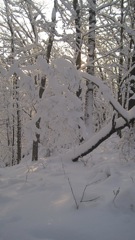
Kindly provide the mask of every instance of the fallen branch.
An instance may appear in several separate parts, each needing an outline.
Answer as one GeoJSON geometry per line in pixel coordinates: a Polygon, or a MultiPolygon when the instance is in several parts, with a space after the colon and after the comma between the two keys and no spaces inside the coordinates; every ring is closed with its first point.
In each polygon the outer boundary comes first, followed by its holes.
{"type": "Polygon", "coordinates": [[[115,125],[113,121],[103,128],[97,133],[88,141],[86,143],[82,144],[82,146],[80,145],[78,150],[78,154],[77,155],[77,150],[75,151],[77,156],[72,159],[73,163],[74,162],[78,161],[78,158],[81,157],[82,157],[90,153],[96,148],[104,141],[110,137],[111,135],[119,130],[124,128],[124,127],[128,126],[127,122],[125,122],[125,120],[121,118],[115,120],[115,125]],[[82,148],[82,152],[81,150],[82,148]],[[80,151],[80,155],[79,153],[80,151]]]}
{"type": "Polygon", "coordinates": [[[128,111],[127,112],[129,120],[128,123],[121,117],[117,119],[116,120],[114,116],[112,119],[113,120],[109,123],[93,136],[87,141],[78,146],[74,148],[69,150],[65,153],[55,157],[49,157],[48,160],[54,160],[54,161],[58,159],[59,160],[60,158],[65,160],[71,160],[74,162],[78,161],[79,158],[85,156],[90,153],[96,148],[104,141],[109,138],[112,134],[130,125],[135,119],[135,107],[134,107],[128,111]]]}
{"type": "Polygon", "coordinates": [[[79,148],[74,149],[74,156],[72,159],[73,163],[74,162],[78,161],[78,158],[81,157],[82,157],[90,153],[96,148],[104,141],[109,138],[112,134],[124,128],[134,121],[135,119],[135,108],[134,106],[131,110],[127,111],[128,113],[129,118],[129,122],[127,123],[123,118],[119,118],[115,120],[115,116],[113,116],[112,120],[113,121],[109,123],[97,133],[89,140],[78,147],[79,148]]]}

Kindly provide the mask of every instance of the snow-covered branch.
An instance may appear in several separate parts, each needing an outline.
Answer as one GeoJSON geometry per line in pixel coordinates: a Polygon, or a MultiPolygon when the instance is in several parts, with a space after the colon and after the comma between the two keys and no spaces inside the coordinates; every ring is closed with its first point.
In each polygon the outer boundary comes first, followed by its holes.
{"type": "Polygon", "coordinates": [[[81,73],[82,77],[94,83],[100,90],[103,94],[104,97],[113,107],[121,116],[127,123],[129,122],[129,118],[128,113],[120,104],[113,96],[112,93],[109,88],[106,84],[104,84],[102,80],[96,77],[86,73],[81,73]]]}
{"type": "MultiPolygon", "coordinates": [[[[75,161],[74,162],[78,160],[80,156],[81,157],[82,157],[90,153],[91,152],[114,133],[121,129],[122,129],[127,126],[128,126],[127,122],[122,118],[121,117],[117,119],[113,118],[111,122],[110,122],[97,133],[91,138],[87,141],[81,145],[71,150],[65,155],[62,157],[73,161],[75,161]]],[[[129,119],[129,123],[131,123],[134,119],[135,121],[135,107],[132,108],[132,109],[128,111],[129,119]]]]}
{"type": "MultiPolygon", "coordinates": [[[[49,159],[55,160],[60,158],[65,160],[70,161],[68,160],[75,162],[81,157],[83,157],[90,153],[95,149],[104,141],[107,139],[114,133],[121,129],[122,129],[127,126],[127,124],[123,118],[119,118],[115,120],[113,117],[113,120],[109,123],[97,133],[87,141],[80,145],[68,151],[64,154],[62,154],[56,157],[49,157],[49,159]]],[[[128,122],[133,122],[131,121],[135,120],[135,107],[129,111],[130,119],[130,121],[128,122]]]]}

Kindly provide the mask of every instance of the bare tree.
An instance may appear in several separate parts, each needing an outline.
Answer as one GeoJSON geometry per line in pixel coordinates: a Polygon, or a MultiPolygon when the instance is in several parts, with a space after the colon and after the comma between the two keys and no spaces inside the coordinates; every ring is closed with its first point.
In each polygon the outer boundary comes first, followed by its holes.
{"type": "MultiPolygon", "coordinates": [[[[52,48],[55,34],[56,15],[57,9],[57,0],[54,0],[54,6],[52,12],[52,23],[51,23],[52,25],[50,35],[48,41],[46,55],[46,59],[48,63],[49,63],[51,55],[52,48]]],[[[36,133],[36,140],[33,141],[32,154],[32,161],[38,161],[38,146],[40,142],[40,134],[38,133],[36,133]]],[[[41,100],[44,90],[45,90],[46,76],[43,76],[41,79],[41,83],[39,91],[39,97],[41,100]]],[[[36,123],[36,128],[39,129],[40,129],[40,125],[41,117],[39,117],[38,121],[36,123]]]]}
{"type": "MultiPolygon", "coordinates": [[[[18,77],[16,73],[14,73],[12,78],[13,88],[13,110],[12,129],[12,165],[17,164],[15,163],[19,164],[21,160],[21,117],[19,101],[19,90],[18,81],[18,77]],[[15,149],[16,147],[17,144],[17,149],[15,149]],[[16,138],[16,143],[15,141],[16,138]]],[[[11,10],[9,6],[9,4],[7,0],[4,0],[6,14],[7,20],[7,25],[8,25],[11,37],[11,57],[10,55],[11,63],[15,62],[14,61],[15,51],[15,41],[14,30],[12,22],[12,17],[11,10]]]]}
{"type": "MultiPolygon", "coordinates": [[[[89,20],[88,22],[89,27],[88,32],[88,51],[87,68],[87,72],[92,75],[94,75],[94,68],[95,50],[95,37],[96,15],[96,0],[91,0],[93,1],[88,1],[89,20]]],[[[86,93],[85,112],[85,120],[87,128],[89,133],[93,132],[92,127],[93,123],[93,84],[89,81],[86,80],[86,84],[87,88],[86,93]]]]}

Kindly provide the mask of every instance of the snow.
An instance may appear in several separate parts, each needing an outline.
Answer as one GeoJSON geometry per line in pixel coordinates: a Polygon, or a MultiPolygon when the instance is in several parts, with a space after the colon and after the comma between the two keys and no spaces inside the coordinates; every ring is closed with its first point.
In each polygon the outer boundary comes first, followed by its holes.
{"type": "Polygon", "coordinates": [[[125,120],[129,121],[129,118],[127,110],[125,110],[115,98],[114,98],[112,93],[109,88],[106,84],[104,84],[102,80],[96,77],[86,73],[81,73],[82,77],[90,81],[91,81],[96,85],[97,85],[103,94],[104,97],[114,108],[125,120]]]}
{"type": "Polygon", "coordinates": [[[13,167],[0,168],[0,240],[41,240],[39,239],[48,240],[101,240],[133,240],[135,235],[135,162],[131,161],[125,161],[119,154],[119,141],[116,135],[114,135],[103,143],[88,157],[88,156],[76,163],[69,160],[65,162],[65,159],[60,157],[48,159],[41,158],[37,163],[31,163],[28,157],[23,160],[21,164],[13,167]],[[79,208],[77,209],[70,187],[69,180],[72,187],[79,208]],[[81,202],[82,195],[83,198],[81,202]]]}

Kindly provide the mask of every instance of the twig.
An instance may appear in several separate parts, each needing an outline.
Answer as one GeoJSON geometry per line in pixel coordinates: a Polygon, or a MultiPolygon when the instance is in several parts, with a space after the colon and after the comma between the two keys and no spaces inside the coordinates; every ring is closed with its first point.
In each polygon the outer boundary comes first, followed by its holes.
{"type": "Polygon", "coordinates": [[[75,202],[76,208],[79,209],[79,205],[78,204],[73,190],[69,177],[68,178],[67,177],[68,181],[71,191],[73,198],[75,202]]]}
{"type": "MultiPolygon", "coordinates": [[[[99,179],[90,183],[86,185],[83,191],[82,196],[80,202],[86,202],[96,200],[97,198],[101,198],[99,197],[97,197],[91,200],[87,200],[85,201],[83,200],[86,189],[88,187],[101,181],[107,179],[105,178],[101,179],[99,179]]],[[[107,178],[108,178],[108,177],[107,176],[107,178]]]]}
{"type": "Polygon", "coordinates": [[[113,191],[114,195],[113,201],[115,208],[116,206],[115,202],[117,195],[118,197],[118,195],[120,191],[120,186],[116,192],[115,190],[113,191]]]}
{"type": "Polygon", "coordinates": [[[100,196],[87,200],[79,201],[82,202],[91,202],[96,200],[100,198],[100,196]]]}
{"type": "Polygon", "coordinates": [[[71,182],[69,178],[66,173],[65,168],[61,157],[62,168],[64,173],[64,174],[68,181],[72,195],[76,206],[76,209],[79,209],[79,206],[76,199],[72,186],[71,182]]]}
{"type": "Polygon", "coordinates": [[[80,202],[83,202],[83,199],[85,191],[88,186],[89,185],[86,185],[83,191],[82,196],[80,202]]]}

